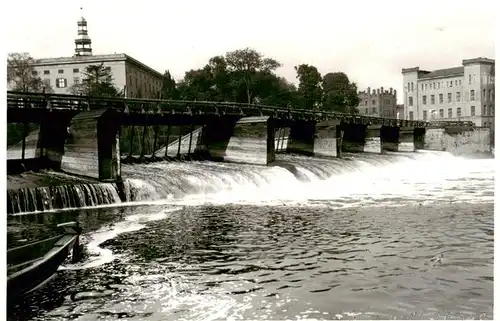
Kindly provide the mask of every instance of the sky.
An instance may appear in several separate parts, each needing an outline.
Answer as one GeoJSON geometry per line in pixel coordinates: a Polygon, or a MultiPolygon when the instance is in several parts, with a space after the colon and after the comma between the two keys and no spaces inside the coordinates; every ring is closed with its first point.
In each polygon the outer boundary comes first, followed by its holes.
{"type": "Polygon", "coordinates": [[[358,1],[310,0],[306,1],[256,0],[251,1],[197,0],[130,1],[60,0],[38,1],[12,1],[8,6],[9,11],[23,14],[5,14],[7,52],[29,52],[34,58],[65,57],[73,55],[78,20],[82,12],[87,21],[94,54],[126,53],[162,73],[168,69],[176,79],[182,78],[187,70],[203,67],[211,56],[222,55],[228,51],[250,47],[269,57],[275,58],[284,65],[276,72],[297,84],[294,65],[305,63],[316,66],[321,73],[342,71],[363,90],[383,87],[398,89],[398,102],[402,102],[402,78],[401,69],[418,66],[422,69],[429,70],[460,66],[463,59],[482,57],[494,58],[494,0],[465,1],[461,0],[377,1],[358,1]]]}

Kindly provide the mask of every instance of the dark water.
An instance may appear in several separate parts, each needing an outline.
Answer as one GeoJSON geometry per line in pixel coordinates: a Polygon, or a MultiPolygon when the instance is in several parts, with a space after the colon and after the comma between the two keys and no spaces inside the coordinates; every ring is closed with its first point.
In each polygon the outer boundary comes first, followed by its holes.
{"type": "Polygon", "coordinates": [[[182,166],[193,166],[195,174],[198,165],[148,165],[132,173],[136,184],[143,184],[143,189],[156,193],[155,201],[137,206],[70,211],[58,215],[61,221],[77,214],[81,222],[88,221],[84,241],[89,256],[80,264],[66,266],[53,283],[8,311],[11,320],[118,320],[332,319],[492,319],[493,313],[493,160],[462,160],[443,155],[426,155],[415,159],[390,158],[384,162],[368,160],[339,172],[321,177],[332,163],[300,159],[292,161],[308,179],[301,179],[280,168],[257,169],[253,167],[242,170],[240,180],[230,180],[226,175],[237,176],[237,171],[231,166],[224,170],[205,169],[200,180],[183,176],[195,186],[206,184],[204,192],[185,193],[183,197],[167,198],[172,189],[162,188],[158,167],[175,170],[182,166]],[[157,174],[154,179],[148,178],[148,172],[157,174]]]}

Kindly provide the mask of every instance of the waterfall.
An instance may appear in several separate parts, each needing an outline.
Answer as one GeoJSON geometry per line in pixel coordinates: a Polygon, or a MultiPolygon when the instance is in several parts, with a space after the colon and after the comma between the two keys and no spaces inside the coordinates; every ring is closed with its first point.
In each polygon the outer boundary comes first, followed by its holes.
{"type": "Polygon", "coordinates": [[[70,184],[42,187],[21,188],[21,189],[7,191],[7,210],[8,214],[41,211],[47,211],[59,209],[87,207],[117,203],[121,202],[116,184],[112,183],[97,183],[93,184],[78,184],[74,185],[70,184]]]}

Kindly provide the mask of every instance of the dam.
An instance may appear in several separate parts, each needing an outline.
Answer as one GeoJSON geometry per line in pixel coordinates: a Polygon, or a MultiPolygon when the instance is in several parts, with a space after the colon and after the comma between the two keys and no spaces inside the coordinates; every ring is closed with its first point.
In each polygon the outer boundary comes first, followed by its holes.
{"type": "Polygon", "coordinates": [[[41,141],[40,129],[33,129],[24,141],[13,144],[8,196],[8,246],[16,245],[24,239],[45,231],[54,224],[77,218],[84,229],[85,258],[81,263],[63,265],[56,280],[9,312],[13,319],[34,320],[95,319],[190,320],[211,317],[215,319],[269,319],[312,318],[316,319],[431,318],[493,318],[493,236],[494,160],[488,153],[491,145],[489,131],[461,124],[413,124],[418,130],[404,126],[344,123],[333,120],[302,120],[276,127],[273,117],[244,119],[240,114],[233,122],[234,127],[166,124],[156,129],[156,125],[127,125],[119,131],[118,140],[113,140],[117,179],[100,178],[99,146],[86,150],[87,156],[76,153],[74,146],[81,142],[93,146],[81,123],[63,128],[69,145],[47,146],[41,141]],[[89,165],[78,173],[70,162],[89,165]],[[21,232],[26,225],[30,227],[29,233],[21,232]],[[45,164],[37,167],[40,157],[45,164]]]}

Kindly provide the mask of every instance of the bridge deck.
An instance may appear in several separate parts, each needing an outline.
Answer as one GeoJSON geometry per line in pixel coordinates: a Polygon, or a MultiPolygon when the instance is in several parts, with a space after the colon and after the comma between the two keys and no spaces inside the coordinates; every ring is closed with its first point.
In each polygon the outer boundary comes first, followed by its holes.
{"type": "Polygon", "coordinates": [[[128,117],[136,115],[153,115],[160,116],[183,115],[193,116],[210,115],[220,116],[224,115],[245,116],[270,116],[277,119],[290,120],[327,120],[338,119],[345,123],[368,124],[407,127],[416,127],[473,126],[472,122],[457,121],[453,122],[433,122],[402,120],[323,111],[314,111],[301,109],[229,102],[197,101],[166,100],[106,97],[96,97],[72,95],[17,92],[7,91],[7,99],[8,115],[8,122],[14,122],[24,118],[23,114],[36,111],[35,120],[41,111],[60,112],[75,112],[106,108],[114,110],[128,117]],[[11,117],[12,111],[16,111],[17,117],[11,117]]]}

